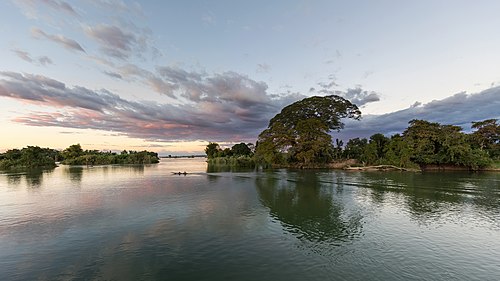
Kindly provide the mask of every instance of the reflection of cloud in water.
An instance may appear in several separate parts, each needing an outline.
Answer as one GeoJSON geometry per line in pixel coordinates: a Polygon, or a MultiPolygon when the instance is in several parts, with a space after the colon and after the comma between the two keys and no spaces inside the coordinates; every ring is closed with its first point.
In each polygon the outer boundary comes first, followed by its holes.
{"type": "MultiPolygon", "coordinates": [[[[129,226],[114,234],[114,238],[98,242],[107,246],[100,248],[93,247],[91,255],[96,258],[94,272],[81,273],[88,267],[89,262],[85,263],[80,258],[74,270],[73,276],[84,276],[90,279],[94,278],[103,279],[132,279],[138,277],[146,271],[155,276],[163,276],[157,270],[166,270],[175,276],[183,276],[183,271],[192,267],[191,263],[198,261],[207,269],[213,269],[214,263],[220,264],[222,270],[226,269],[220,261],[228,262],[227,257],[236,255],[238,258],[238,247],[243,248],[250,247],[251,239],[257,239],[254,233],[264,228],[268,222],[266,212],[248,214],[248,210],[254,206],[260,206],[256,199],[253,206],[248,200],[238,200],[238,198],[247,198],[252,197],[246,192],[254,192],[252,180],[224,177],[220,179],[223,186],[235,186],[230,189],[223,189],[211,187],[182,186],[183,194],[166,194],[158,189],[153,189],[161,199],[162,204],[149,205],[145,208],[143,203],[134,215],[143,219],[129,222],[129,226]],[[138,269],[138,264],[143,266],[138,269]]],[[[135,198],[145,203],[144,198],[135,198]]],[[[174,178],[175,182],[180,183],[178,179],[174,178]]],[[[136,208],[128,204],[128,208],[136,208]]]]}

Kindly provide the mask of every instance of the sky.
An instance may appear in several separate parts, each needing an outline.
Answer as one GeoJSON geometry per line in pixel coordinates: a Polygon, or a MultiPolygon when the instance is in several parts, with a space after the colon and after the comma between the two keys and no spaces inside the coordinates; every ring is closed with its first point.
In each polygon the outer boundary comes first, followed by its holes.
{"type": "Polygon", "coordinates": [[[242,142],[255,142],[259,133],[267,127],[269,120],[285,106],[306,97],[336,94],[350,100],[360,107],[363,117],[360,121],[346,120],[344,130],[333,132],[333,138],[369,137],[372,133],[400,134],[412,119],[421,119],[470,128],[471,122],[500,117],[500,28],[500,1],[423,0],[419,1],[382,0],[352,1],[298,1],[227,1],[24,0],[0,1],[0,122],[1,126],[0,151],[32,145],[62,149],[78,142],[86,149],[119,151],[124,149],[157,151],[162,155],[201,154],[210,140],[226,145],[242,142]]]}

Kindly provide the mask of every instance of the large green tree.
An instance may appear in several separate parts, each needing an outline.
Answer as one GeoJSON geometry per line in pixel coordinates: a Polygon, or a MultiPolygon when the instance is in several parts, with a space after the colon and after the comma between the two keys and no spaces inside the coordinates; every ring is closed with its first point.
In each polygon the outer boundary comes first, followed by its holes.
{"type": "Polygon", "coordinates": [[[370,137],[369,143],[365,146],[364,151],[364,161],[370,164],[379,164],[383,163],[386,151],[386,147],[390,140],[381,133],[376,133],[370,137]]]}
{"type": "Polygon", "coordinates": [[[477,122],[472,122],[472,129],[476,129],[470,136],[471,142],[474,148],[478,148],[487,152],[489,156],[495,159],[500,159],[500,124],[497,124],[497,119],[489,119],[477,122]]]}
{"type": "Polygon", "coordinates": [[[422,120],[418,120],[414,119],[409,122],[409,126],[403,133],[404,139],[409,145],[412,152],[412,161],[420,165],[435,164],[438,162],[436,156],[440,149],[441,145],[439,141],[440,128],[441,124],[422,120]]]}
{"type": "Polygon", "coordinates": [[[41,148],[37,146],[28,146],[20,150],[18,149],[9,150],[4,153],[0,154],[0,170],[7,169],[15,169],[19,168],[23,169],[38,168],[53,168],[56,166],[55,161],[56,157],[57,159],[58,151],[48,148],[41,148]]]}
{"type": "Polygon", "coordinates": [[[405,131],[403,135],[411,150],[411,157],[412,161],[422,166],[431,165],[452,165],[469,167],[471,169],[476,169],[490,165],[490,159],[485,151],[473,147],[469,141],[467,135],[461,132],[462,128],[454,125],[443,125],[436,123],[423,120],[412,120],[409,127],[405,131]]]}
{"type": "Polygon", "coordinates": [[[364,151],[369,141],[365,138],[359,139],[361,138],[355,138],[349,140],[346,145],[343,153],[345,158],[348,159],[355,159],[359,160],[363,162],[365,161],[364,156],[364,151]]]}
{"type": "Polygon", "coordinates": [[[396,134],[391,137],[389,141],[386,145],[384,158],[383,163],[387,164],[394,165],[401,167],[408,167],[412,166],[411,157],[411,150],[408,144],[401,135],[396,134]]]}
{"type": "Polygon", "coordinates": [[[357,106],[342,97],[334,95],[321,97],[317,96],[304,99],[287,106],[278,114],[270,120],[268,127],[259,136],[256,148],[256,155],[257,159],[274,164],[283,164],[283,162],[304,164],[325,163],[332,159],[334,150],[331,137],[329,133],[333,130],[339,130],[343,128],[344,124],[341,120],[345,118],[360,119],[361,113],[357,106]]]}
{"type": "Polygon", "coordinates": [[[313,118],[299,121],[296,127],[297,137],[296,145],[291,149],[292,155],[296,161],[307,165],[313,163],[325,163],[329,162],[333,159],[334,149],[331,136],[326,132],[328,131],[325,125],[318,119],[313,118]]]}
{"type": "Polygon", "coordinates": [[[209,142],[205,149],[205,153],[207,154],[207,158],[213,158],[217,156],[217,154],[221,149],[218,143],[213,142],[209,142]]]}
{"type": "Polygon", "coordinates": [[[65,160],[66,159],[71,159],[79,157],[85,154],[80,144],[74,144],[70,146],[62,151],[62,153],[61,153],[65,160]]]}
{"type": "Polygon", "coordinates": [[[243,143],[236,144],[231,147],[232,154],[235,156],[248,156],[252,155],[252,152],[248,145],[242,142],[243,143]]]}

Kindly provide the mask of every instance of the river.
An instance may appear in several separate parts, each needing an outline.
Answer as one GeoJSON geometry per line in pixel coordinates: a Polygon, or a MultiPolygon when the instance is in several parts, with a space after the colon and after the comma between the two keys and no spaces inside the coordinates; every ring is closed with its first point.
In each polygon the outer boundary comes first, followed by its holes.
{"type": "Polygon", "coordinates": [[[50,171],[34,171],[27,173],[0,173],[0,280],[300,280],[500,280],[500,173],[453,173],[359,172],[328,170],[304,170],[230,171],[206,166],[203,158],[189,159],[162,159],[160,164],[148,166],[59,167],[50,171]],[[173,175],[180,170],[188,175],[173,175]]]}

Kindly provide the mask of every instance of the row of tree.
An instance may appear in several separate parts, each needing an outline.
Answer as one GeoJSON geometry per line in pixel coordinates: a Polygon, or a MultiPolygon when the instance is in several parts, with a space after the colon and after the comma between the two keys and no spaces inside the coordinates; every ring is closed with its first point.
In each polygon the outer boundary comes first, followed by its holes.
{"type": "Polygon", "coordinates": [[[211,159],[215,158],[228,157],[251,157],[254,153],[254,145],[251,143],[241,143],[233,145],[231,148],[226,148],[222,149],[219,144],[214,142],[210,142],[205,149],[205,153],[207,154],[207,158],[211,159]]]}
{"type": "Polygon", "coordinates": [[[247,167],[255,167],[255,162],[253,157],[255,146],[251,143],[241,143],[233,145],[231,148],[226,148],[222,149],[219,144],[214,142],[210,142],[206,147],[205,152],[207,155],[209,165],[224,166],[247,167]]]}
{"type": "Polygon", "coordinates": [[[340,159],[356,159],[360,162],[368,164],[388,164],[403,167],[418,166],[422,167],[435,166],[460,166],[475,170],[489,166],[495,161],[500,160],[500,145],[499,141],[500,127],[495,118],[472,123],[473,133],[463,133],[461,127],[453,125],[444,125],[423,120],[413,120],[409,122],[409,127],[402,133],[387,137],[382,134],[374,134],[368,139],[357,138],[349,140],[343,149],[337,148],[340,153],[340,159]]]}
{"type": "Polygon", "coordinates": [[[0,153],[0,170],[4,170],[16,168],[52,168],[56,167],[55,162],[60,152],[56,150],[48,148],[41,148],[37,146],[28,146],[21,149],[13,149],[9,150],[4,153],[0,153]]]}
{"type": "Polygon", "coordinates": [[[222,150],[217,143],[210,143],[205,150],[209,159],[220,158],[239,154],[242,147],[249,151],[245,156],[252,156],[252,160],[256,163],[275,165],[309,167],[325,165],[335,161],[354,159],[365,165],[388,164],[403,167],[424,167],[432,165],[441,166],[460,166],[475,170],[489,166],[494,161],[500,160],[500,126],[495,118],[472,123],[473,132],[468,134],[463,132],[461,127],[453,125],[444,125],[423,120],[411,120],[408,127],[403,133],[387,137],[380,133],[372,135],[369,139],[361,138],[355,138],[348,141],[345,145],[342,141],[337,139],[334,144],[332,140],[331,131],[343,129],[344,124],[341,120],[347,118],[359,120],[362,114],[357,106],[342,97],[333,95],[322,97],[310,97],[294,103],[286,107],[270,121],[268,127],[259,135],[254,154],[250,153],[253,149],[250,145],[242,143],[222,150]]]}
{"type": "Polygon", "coordinates": [[[63,159],[60,163],[68,165],[99,165],[122,164],[152,164],[159,163],[159,158],[157,153],[145,151],[128,151],[124,150],[119,154],[109,151],[87,150],[83,150],[79,144],[74,144],[62,151],[61,155],[63,159]]]}
{"type": "Polygon", "coordinates": [[[9,169],[36,168],[52,168],[56,167],[56,162],[60,162],[67,165],[98,165],[121,164],[154,164],[159,162],[158,154],[154,152],[144,151],[123,151],[119,154],[109,151],[87,150],[83,150],[80,144],[74,144],[61,151],[48,148],[41,148],[37,146],[31,146],[21,149],[13,149],[0,154],[0,169],[5,170],[9,169]]]}

